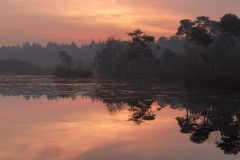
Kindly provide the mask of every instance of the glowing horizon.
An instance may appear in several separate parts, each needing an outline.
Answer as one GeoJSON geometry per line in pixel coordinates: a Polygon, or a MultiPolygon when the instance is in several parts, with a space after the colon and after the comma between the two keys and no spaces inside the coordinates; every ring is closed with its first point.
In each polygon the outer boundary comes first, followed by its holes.
{"type": "Polygon", "coordinates": [[[180,3],[173,0],[106,0],[102,1],[94,0],[55,0],[43,1],[41,2],[37,0],[0,0],[0,18],[1,22],[0,29],[0,45],[19,44],[28,41],[44,44],[48,41],[85,43],[94,40],[103,40],[111,36],[116,36],[125,39],[128,37],[124,33],[139,28],[147,33],[156,37],[173,35],[176,31],[180,20],[186,18],[193,19],[197,16],[203,15],[208,16],[212,19],[218,19],[226,13],[233,13],[240,16],[240,2],[233,0],[214,0],[210,1],[206,0],[199,1],[195,0],[182,0],[180,3]]]}

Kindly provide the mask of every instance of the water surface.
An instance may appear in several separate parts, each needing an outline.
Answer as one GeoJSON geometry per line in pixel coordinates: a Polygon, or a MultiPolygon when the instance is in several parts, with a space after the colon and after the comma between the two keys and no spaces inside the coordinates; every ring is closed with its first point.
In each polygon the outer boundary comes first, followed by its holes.
{"type": "Polygon", "coordinates": [[[0,135],[0,160],[104,160],[108,159],[121,160],[131,159],[132,160],[193,160],[211,159],[222,160],[236,160],[240,159],[240,110],[239,106],[240,102],[240,96],[236,93],[226,93],[216,94],[212,92],[206,92],[191,90],[186,90],[178,86],[165,86],[160,84],[154,83],[149,84],[144,82],[135,83],[113,82],[97,82],[92,80],[70,79],[63,79],[48,77],[10,76],[0,76],[0,126],[1,130],[0,135]]]}

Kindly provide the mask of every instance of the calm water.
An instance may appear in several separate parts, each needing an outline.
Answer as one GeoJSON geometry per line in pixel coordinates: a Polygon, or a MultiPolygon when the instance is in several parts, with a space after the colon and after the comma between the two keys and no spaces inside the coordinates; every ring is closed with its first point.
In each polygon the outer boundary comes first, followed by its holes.
{"type": "Polygon", "coordinates": [[[188,91],[176,86],[163,86],[158,84],[109,82],[105,83],[96,82],[88,80],[72,79],[58,79],[50,77],[4,76],[0,76],[0,126],[1,130],[0,135],[0,160],[121,160],[200,160],[204,159],[221,160],[240,160],[240,97],[238,94],[228,93],[214,94],[214,93],[195,91],[188,91]]]}

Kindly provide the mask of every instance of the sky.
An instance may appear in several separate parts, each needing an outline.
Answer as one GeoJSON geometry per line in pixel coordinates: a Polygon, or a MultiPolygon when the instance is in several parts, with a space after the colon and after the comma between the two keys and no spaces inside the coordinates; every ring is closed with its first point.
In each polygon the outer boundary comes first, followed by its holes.
{"type": "Polygon", "coordinates": [[[48,41],[64,42],[67,43],[74,41],[78,44],[88,42],[94,39],[97,40],[103,40],[109,37],[113,36],[124,39],[128,39],[126,33],[138,28],[150,35],[157,37],[164,36],[170,36],[176,33],[180,20],[185,18],[192,19],[198,16],[204,15],[217,20],[226,13],[233,13],[240,16],[240,0],[41,0],[0,0],[0,45],[6,45],[21,44],[27,41],[44,44],[48,41]]]}

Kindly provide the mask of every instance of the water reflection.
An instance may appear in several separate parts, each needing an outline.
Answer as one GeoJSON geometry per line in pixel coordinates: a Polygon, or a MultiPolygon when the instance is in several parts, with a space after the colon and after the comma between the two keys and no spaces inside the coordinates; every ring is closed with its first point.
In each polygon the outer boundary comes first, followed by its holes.
{"type": "Polygon", "coordinates": [[[196,144],[201,144],[209,140],[216,145],[215,146],[221,150],[227,155],[237,155],[240,151],[240,96],[237,94],[224,93],[220,95],[216,95],[212,93],[192,91],[187,91],[180,87],[176,86],[164,86],[153,83],[149,84],[141,82],[137,83],[109,82],[95,82],[91,80],[73,79],[61,79],[49,77],[22,77],[10,76],[6,77],[0,76],[0,94],[3,96],[22,96],[27,100],[38,99],[45,95],[49,101],[61,99],[76,99],[76,97],[87,98],[94,102],[100,102],[104,104],[110,114],[121,114],[121,111],[127,110],[128,116],[126,120],[131,121],[136,125],[140,125],[145,122],[150,122],[154,121],[158,118],[157,115],[165,108],[170,108],[176,110],[184,111],[186,113],[175,117],[181,134],[185,134],[189,136],[189,140],[196,144]]]}
{"type": "Polygon", "coordinates": [[[186,115],[183,117],[178,117],[176,118],[180,127],[180,131],[183,133],[190,133],[190,140],[195,143],[199,144],[204,142],[210,138],[215,139],[216,146],[222,150],[223,150],[225,154],[233,154],[235,155],[239,153],[240,149],[240,134],[239,136],[240,128],[239,122],[240,114],[239,103],[240,102],[228,99],[210,98],[196,98],[188,97],[188,102],[182,107],[186,108],[186,115]],[[212,134],[210,133],[220,132],[220,138],[214,136],[217,134],[212,134]]]}

